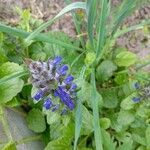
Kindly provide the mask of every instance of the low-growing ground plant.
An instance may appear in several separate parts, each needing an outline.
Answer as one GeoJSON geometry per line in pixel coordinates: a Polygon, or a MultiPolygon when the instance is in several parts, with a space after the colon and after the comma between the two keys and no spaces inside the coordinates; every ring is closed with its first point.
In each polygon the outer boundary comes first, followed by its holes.
{"type": "Polygon", "coordinates": [[[108,150],[150,150],[150,77],[149,72],[142,69],[149,64],[150,60],[142,60],[135,54],[126,49],[116,45],[116,40],[125,34],[137,30],[146,30],[146,36],[149,36],[149,29],[150,19],[144,20],[140,23],[129,27],[122,25],[124,19],[140,6],[150,2],[146,0],[121,0],[119,7],[113,7],[110,0],[88,0],[85,2],[77,2],[65,1],[68,5],[53,18],[44,23],[41,20],[33,19],[29,10],[23,10],[15,8],[20,16],[20,20],[17,26],[13,27],[4,23],[0,23],[0,149],[5,150],[36,150],[108,150]],[[76,38],[72,38],[61,32],[43,31],[58,19],[71,11],[77,34],[76,38]]]}

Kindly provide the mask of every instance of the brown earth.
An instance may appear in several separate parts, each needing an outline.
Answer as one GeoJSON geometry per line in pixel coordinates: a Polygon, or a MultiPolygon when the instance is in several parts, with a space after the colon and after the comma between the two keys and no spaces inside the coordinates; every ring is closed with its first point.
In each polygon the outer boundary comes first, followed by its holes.
{"type": "MultiPolygon", "coordinates": [[[[18,17],[15,11],[15,6],[25,9],[27,8],[30,9],[33,16],[35,18],[41,19],[45,21],[49,19],[54,17],[65,5],[64,0],[13,0],[0,0],[0,20],[2,20],[14,24],[18,21],[18,17]]],[[[135,52],[142,58],[149,57],[150,51],[150,36],[147,34],[142,31],[144,30],[139,30],[127,34],[118,39],[117,43],[118,45],[129,49],[135,52]]],[[[69,13],[55,23],[50,27],[50,30],[56,31],[60,30],[66,33],[70,36],[75,36],[76,34],[72,19],[71,18],[71,14],[69,13]]],[[[136,24],[137,24],[142,21],[140,20],[146,19],[150,19],[150,4],[148,4],[144,6],[134,12],[132,16],[129,17],[125,20],[124,25],[128,26],[136,24]]],[[[119,4],[119,0],[112,0],[113,5],[116,6],[119,4]]],[[[77,1],[79,0],[75,0],[73,1],[77,1]]]]}

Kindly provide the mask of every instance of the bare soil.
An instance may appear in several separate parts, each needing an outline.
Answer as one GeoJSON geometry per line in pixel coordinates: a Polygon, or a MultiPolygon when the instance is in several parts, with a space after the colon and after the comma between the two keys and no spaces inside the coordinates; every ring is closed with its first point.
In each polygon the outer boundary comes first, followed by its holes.
{"type": "MultiPolygon", "coordinates": [[[[45,21],[49,19],[54,17],[65,5],[64,0],[0,0],[0,20],[8,22],[11,24],[14,24],[18,22],[18,16],[15,11],[15,6],[25,9],[30,9],[33,16],[33,17],[44,20],[45,21]]],[[[118,39],[117,44],[120,46],[127,48],[132,51],[136,53],[142,58],[149,57],[150,55],[150,36],[147,34],[142,30],[138,30],[127,34],[122,37],[118,39]]],[[[63,18],[59,20],[50,27],[50,30],[57,31],[62,31],[68,34],[69,36],[74,37],[76,34],[73,22],[70,13],[67,13],[63,18]]],[[[127,18],[124,23],[124,26],[128,26],[136,24],[140,22],[144,19],[150,19],[150,4],[148,4],[144,6],[134,12],[133,15],[127,18]]],[[[113,5],[115,6],[119,5],[119,0],[112,0],[113,5]]],[[[79,0],[75,0],[73,1],[77,1],[79,0]]]]}

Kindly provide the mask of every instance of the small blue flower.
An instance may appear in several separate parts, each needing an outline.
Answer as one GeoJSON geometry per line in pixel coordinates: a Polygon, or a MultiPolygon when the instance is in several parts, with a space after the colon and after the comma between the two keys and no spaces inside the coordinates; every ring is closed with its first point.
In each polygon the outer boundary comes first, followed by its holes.
{"type": "Polygon", "coordinates": [[[33,96],[33,100],[34,99],[38,101],[44,96],[44,92],[41,90],[40,90],[33,96]]]}
{"type": "Polygon", "coordinates": [[[54,105],[52,109],[52,113],[53,112],[59,109],[60,105],[58,104],[56,105],[54,105]]]}
{"type": "Polygon", "coordinates": [[[70,87],[69,91],[74,91],[77,87],[78,86],[74,83],[72,83],[70,87]]]}
{"type": "Polygon", "coordinates": [[[66,85],[67,84],[71,84],[74,79],[75,78],[71,75],[68,75],[66,79],[65,80],[66,85]]]}
{"type": "Polygon", "coordinates": [[[53,61],[53,65],[56,65],[60,64],[61,60],[62,62],[62,57],[58,56],[56,56],[53,61]]]}
{"type": "Polygon", "coordinates": [[[139,97],[134,97],[133,96],[132,101],[136,103],[140,102],[141,98],[139,97]]]}
{"type": "Polygon", "coordinates": [[[140,88],[140,85],[137,81],[134,85],[135,88],[138,89],[140,88]]]}
{"type": "Polygon", "coordinates": [[[66,65],[64,65],[58,69],[58,74],[63,75],[61,76],[65,76],[68,70],[68,66],[66,65]]]}
{"type": "Polygon", "coordinates": [[[44,103],[43,106],[44,106],[46,110],[50,109],[53,104],[52,105],[52,100],[49,98],[47,98],[44,103]]]}

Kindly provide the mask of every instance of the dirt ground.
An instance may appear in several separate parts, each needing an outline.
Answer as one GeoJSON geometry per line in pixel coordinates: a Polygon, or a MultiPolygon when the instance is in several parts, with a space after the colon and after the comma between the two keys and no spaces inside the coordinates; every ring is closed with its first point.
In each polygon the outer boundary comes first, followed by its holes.
{"type": "MultiPolygon", "coordinates": [[[[63,0],[0,0],[0,20],[4,20],[7,22],[14,23],[18,21],[18,18],[15,9],[16,6],[24,9],[27,8],[31,10],[33,17],[41,19],[45,21],[53,17],[66,5],[63,0]]],[[[149,57],[150,55],[150,35],[146,34],[141,30],[138,31],[129,33],[118,39],[117,44],[137,53],[141,58],[149,57]]],[[[56,31],[60,30],[65,32],[66,33],[70,36],[75,36],[76,34],[72,19],[71,18],[71,14],[68,13],[61,19],[55,23],[51,26],[50,30],[56,31]]],[[[146,4],[148,5],[143,6],[139,9],[135,11],[133,15],[127,18],[124,23],[126,25],[133,25],[139,23],[143,19],[150,19],[150,4],[146,4]]],[[[113,6],[117,6],[119,2],[119,0],[112,0],[113,6]]],[[[75,0],[73,1],[77,1],[79,0],[75,0]]]]}

